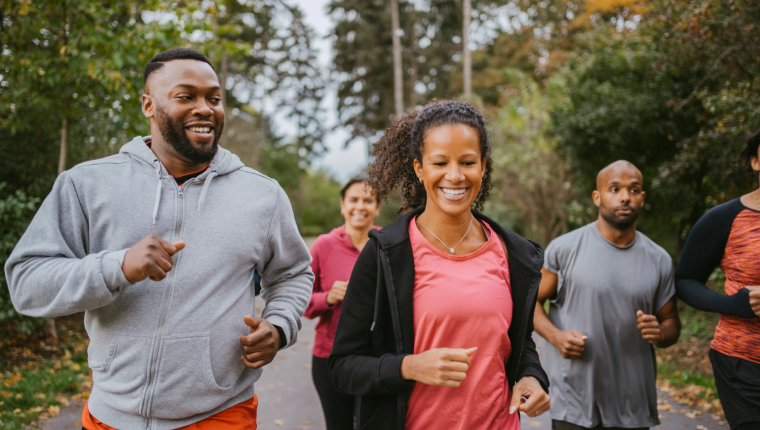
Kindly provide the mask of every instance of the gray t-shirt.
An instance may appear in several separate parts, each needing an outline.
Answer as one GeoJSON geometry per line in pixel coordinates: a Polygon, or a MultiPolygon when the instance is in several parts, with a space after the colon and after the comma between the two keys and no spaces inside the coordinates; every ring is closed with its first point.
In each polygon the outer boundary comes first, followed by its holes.
{"type": "Polygon", "coordinates": [[[550,379],[551,417],[585,427],[651,427],[659,424],[657,408],[656,379],[656,361],[654,349],[642,336],[637,327],[637,310],[655,315],[675,293],[672,260],[665,250],[638,231],[632,244],[625,247],[616,246],[602,235],[595,222],[553,240],[546,249],[544,268],[558,275],[557,294],[550,299],[549,318],[556,327],[564,331],[576,330],[588,337],[584,351],[578,359],[563,359],[557,349],[549,344],[546,349],[546,370],[550,379]]]}

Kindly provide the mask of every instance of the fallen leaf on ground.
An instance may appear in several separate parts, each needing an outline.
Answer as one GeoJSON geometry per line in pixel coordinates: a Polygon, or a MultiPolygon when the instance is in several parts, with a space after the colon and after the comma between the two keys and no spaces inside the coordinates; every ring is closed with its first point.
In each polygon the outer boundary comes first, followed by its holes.
{"type": "Polygon", "coordinates": [[[275,419],[274,422],[274,424],[278,426],[282,426],[284,425],[284,421],[279,419],[275,419]]]}
{"type": "Polygon", "coordinates": [[[60,412],[60,407],[58,406],[53,405],[53,406],[48,407],[47,411],[50,415],[52,417],[56,417],[60,412]]]}

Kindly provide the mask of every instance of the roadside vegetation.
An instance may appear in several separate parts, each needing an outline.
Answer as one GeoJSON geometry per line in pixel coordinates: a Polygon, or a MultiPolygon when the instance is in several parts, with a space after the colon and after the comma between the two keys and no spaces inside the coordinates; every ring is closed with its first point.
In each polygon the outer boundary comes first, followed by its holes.
{"type": "Polygon", "coordinates": [[[82,404],[88,398],[92,385],[86,352],[88,341],[84,328],[81,313],[58,320],[59,345],[47,344],[44,336],[21,334],[13,338],[0,339],[0,427],[4,430],[21,430],[27,428],[33,422],[57,416],[62,409],[72,404],[82,404]]]}
{"type": "MultiPolygon", "coordinates": [[[[695,310],[684,303],[679,301],[679,314],[683,325],[679,341],[669,348],[657,350],[658,376],[658,386],[664,391],[668,392],[677,403],[688,408],[687,414],[697,415],[707,413],[723,417],[723,412],[715,384],[709,356],[710,345],[720,315],[695,310]]],[[[723,272],[718,269],[711,275],[708,285],[711,289],[722,293],[725,280],[723,272]]],[[[671,410],[672,406],[663,403],[659,405],[661,410],[671,410]]]]}

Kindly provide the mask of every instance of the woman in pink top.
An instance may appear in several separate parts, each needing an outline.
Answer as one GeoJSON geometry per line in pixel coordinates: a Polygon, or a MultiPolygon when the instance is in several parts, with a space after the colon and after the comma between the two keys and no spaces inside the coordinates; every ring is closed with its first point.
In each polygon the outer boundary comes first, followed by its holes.
{"type": "Polygon", "coordinates": [[[329,363],[331,380],[339,391],[361,397],[359,421],[360,429],[400,429],[519,430],[519,410],[532,417],[549,411],[548,382],[532,339],[532,313],[536,300],[544,252],[539,245],[515,234],[473,209],[481,209],[490,189],[491,151],[483,118],[473,106],[459,101],[433,101],[423,109],[413,111],[395,121],[375,147],[375,160],[369,169],[368,181],[379,200],[400,186],[402,195],[402,210],[414,209],[380,231],[370,232],[370,241],[361,253],[352,272],[329,363]]]}
{"type": "Polygon", "coordinates": [[[311,267],[315,276],[312,296],[304,316],[310,319],[319,318],[317,326],[313,351],[312,370],[313,380],[321,401],[326,423],[327,430],[353,430],[354,397],[338,392],[329,380],[327,359],[331,351],[340,313],[350,274],[361,250],[369,240],[368,232],[374,228],[373,223],[379,212],[381,205],[366,186],[366,178],[358,177],[349,181],[340,192],[341,211],[346,223],[317,238],[310,250],[312,257],[311,267]]]}

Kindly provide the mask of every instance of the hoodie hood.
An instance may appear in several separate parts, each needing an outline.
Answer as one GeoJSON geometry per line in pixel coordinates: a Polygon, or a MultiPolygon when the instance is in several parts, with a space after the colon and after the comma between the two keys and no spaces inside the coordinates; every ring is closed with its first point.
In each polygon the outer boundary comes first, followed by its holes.
{"type": "MultiPolygon", "coordinates": [[[[121,147],[119,153],[129,155],[134,159],[144,162],[151,175],[155,176],[155,169],[154,164],[158,161],[161,166],[160,170],[161,177],[170,176],[167,170],[160,162],[147,143],[153,138],[150,135],[142,137],[136,137],[121,147]]],[[[212,171],[216,171],[216,176],[224,175],[245,167],[238,156],[219,146],[217,151],[208,168],[202,175],[198,176],[199,180],[204,180],[212,171]]]]}
{"type": "MultiPolygon", "coordinates": [[[[353,250],[356,250],[356,248],[352,242],[348,234],[347,235],[345,224],[335,228],[328,233],[328,235],[337,240],[344,246],[353,250]]],[[[380,231],[381,227],[373,225],[369,231],[380,231]]]]}
{"type": "MultiPolygon", "coordinates": [[[[147,143],[153,138],[149,135],[144,137],[136,137],[121,148],[119,153],[128,155],[144,167],[146,172],[158,180],[156,189],[152,221],[155,226],[161,199],[162,181],[171,176],[147,143]]],[[[212,181],[214,177],[224,175],[245,167],[238,156],[219,146],[217,152],[206,170],[194,180],[204,182],[197,209],[199,212],[204,202],[212,181]]]]}

